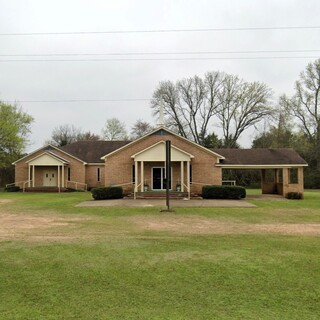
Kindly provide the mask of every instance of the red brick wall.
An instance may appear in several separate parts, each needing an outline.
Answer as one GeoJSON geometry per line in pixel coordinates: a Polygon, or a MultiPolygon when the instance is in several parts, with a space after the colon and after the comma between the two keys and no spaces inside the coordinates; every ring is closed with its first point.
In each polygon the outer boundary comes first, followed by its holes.
{"type": "MultiPolygon", "coordinates": [[[[154,135],[145,138],[107,157],[106,162],[105,181],[106,185],[125,184],[131,182],[132,176],[132,165],[135,163],[131,156],[160,141],[167,140],[171,140],[172,145],[181,149],[188,153],[193,155],[195,157],[191,160],[192,170],[192,177],[193,183],[191,186],[191,192],[200,193],[204,184],[221,184],[221,168],[215,166],[217,159],[215,155],[208,152],[181,138],[172,135],[164,136],[154,135]]],[[[145,171],[145,175],[144,179],[148,180],[151,186],[151,167],[158,166],[163,166],[164,163],[150,162],[144,164],[145,171]]],[[[178,163],[173,163],[173,179],[180,178],[180,162],[178,163]]],[[[129,184],[123,187],[126,193],[132,191],[133,186],[129,184]]],[[[139,171],[139,184],[140,182],[140,169],[139,171]]],[[[185,180],[187,175],[185,169],[185,180]]]]}
{"type": "MultiPolygon", "coordinates": [[[[85,183],[86,177],[86,168],[84,164],[78,160],[71,157],[64,153],[57,150],[49,151],[60,157],[70,162],[65,168],[64,177],[65,182],[67,178],[67,168],[70,167],[71,171],[71,175],[70,180],[82,183],[85,183]]],[[[45,152],[46,150],[42,149],[28,156],[15,164],[15,182],[24,181],[28,181],[28,165],[27,161],[31,160],[31,159],[35,158],[45,152]]],[[[54,167],[37,166],[35,170],[35,186],[42,186],[43,182],[43,178],[44,168],[51,168],[53,169],[58,167],[54,167]]]]}

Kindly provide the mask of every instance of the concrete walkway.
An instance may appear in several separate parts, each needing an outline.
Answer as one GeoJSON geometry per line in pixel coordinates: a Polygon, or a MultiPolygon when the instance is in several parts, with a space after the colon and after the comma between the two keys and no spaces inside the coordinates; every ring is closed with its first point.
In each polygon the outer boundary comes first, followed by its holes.
{"type": "MultiPolygon", "coordinates": [[[[134,200],[130,199],[116,199],[114,200],[96,200],[85,201],[75,206],[78,207],[155,207],[166,208],[166,199],[138,199],[134,200]]],[[[181,200],[171,199],[170,202],[170,207],[206,207],[233,208],[245,208],[256,207],[255,205],[245,201],[246,200],[207,200],[209,199],[201,200],[196,199],[188,200],[181,200]]]]}

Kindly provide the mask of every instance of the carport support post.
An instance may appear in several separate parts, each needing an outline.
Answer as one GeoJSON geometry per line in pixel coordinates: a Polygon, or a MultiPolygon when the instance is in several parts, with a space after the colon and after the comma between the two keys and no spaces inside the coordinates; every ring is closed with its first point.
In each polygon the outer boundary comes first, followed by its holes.
{"type": "Polygon", "coordinates": [[[171,169],[170,171],[171,165],[171,142],[170,140],[166,140],[166,204],[168,212],[170,209],[170,193],[169,195],[170,189],[171,175],[171,169]]]}

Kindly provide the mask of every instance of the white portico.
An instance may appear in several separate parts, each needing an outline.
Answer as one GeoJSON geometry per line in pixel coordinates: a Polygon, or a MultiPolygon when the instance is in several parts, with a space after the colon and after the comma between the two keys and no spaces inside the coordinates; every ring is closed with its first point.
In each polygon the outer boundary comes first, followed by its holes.
{"type": "Polygon", "coordinates": [[[65,186],[65,168],[69,163],[68,161],[52,153],[48,152],[45,152],[32,159],[26,162],[28,165],[28,187],[37,187],[39,186],[64,188],[65,186]]]}
{"type": "MultiPolygon", "coordinates": [[[[151,191],[165,190],[166,180],[165,163],[166,157],[165,141],[160,141],[131,156],[134,162],[134,172],[135,182],[134,193],[145,191],[146,178],[151,182],[149,187],[151,191]]],[[[173,189],[173,182],[179,182],[181,186],[181,192],[188,192],[190,197],[190,166],[192,159],[194,156],[172,145],[171,146],[171,162],[180,166],[179,170],[172,171],[170,185],[170,189],[173,189]]]]}

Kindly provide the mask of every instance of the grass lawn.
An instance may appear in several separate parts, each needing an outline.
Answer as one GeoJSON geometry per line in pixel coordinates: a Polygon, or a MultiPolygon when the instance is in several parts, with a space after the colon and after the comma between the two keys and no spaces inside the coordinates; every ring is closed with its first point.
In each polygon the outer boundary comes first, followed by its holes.
{"type": "Polygon", "coordinates": [[[304,200],[250,200],[257,208],[177,208],[176,213],[160,213],[158,208],[78,208],[73,205],[91,198],[89,193],[46,194],[0,193],[0,319],[215,319],[320,319],[320,191],[307,191],[304,200]]]}

